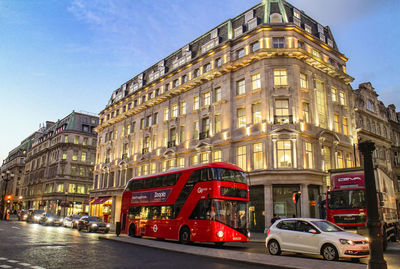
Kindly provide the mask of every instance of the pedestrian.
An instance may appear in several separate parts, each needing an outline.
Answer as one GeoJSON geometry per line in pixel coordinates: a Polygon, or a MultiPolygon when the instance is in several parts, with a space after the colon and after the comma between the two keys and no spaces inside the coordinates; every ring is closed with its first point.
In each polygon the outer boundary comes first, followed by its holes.
{"type": "Polygon", "coordinates": [[[271,220],[271,225],[277,220],[281,218],[276,214],[274,214],[272,219],[271,220]]]}

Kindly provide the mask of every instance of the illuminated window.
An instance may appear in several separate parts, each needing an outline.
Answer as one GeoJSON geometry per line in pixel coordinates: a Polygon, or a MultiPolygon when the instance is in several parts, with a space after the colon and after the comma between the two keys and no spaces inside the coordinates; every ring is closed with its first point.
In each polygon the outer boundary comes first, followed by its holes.
{"type": "Polygon", "coordinates": [[[169,109],[168,108],[164,108],[164,121],[170,120],[169,119],[169,109]]]}
{"type": "Polygon", "coordinates": [[[163,147],[167,147],[168,143],[168,130],[166,129],[164,129],[163,133],[163,137],[162,139],[163,143],[163,147]]]}
{"type": "Polygon", "coordinates": [[[69,184],[69,187],[68,192],[71,193],[75,193],[76,191],[76,184],[69,184]]]}
{"type": "Polygon", "coordinates": [[[64,192],[64,184],[57,184],[57,192],[64,192]]]}
{"type": "Polygon", "coordinates": [[[198,139],[199,137],[199,121],[195,121],[194,123],[193,121],[193,134],[192,138],[194,139],[198,139]]]}
{"type": "Polygon", "coordinates": [[[290,140],[279,140],[276,142],[277,148],[277,156],[278,168],[291,168],[292,166],[292,144],[290,140]]]}
{"type": "Polygon", "coordinates": [[[153,149],[156,149],[157,147],[157,136],[158,135],[154,134],[153,135],[152,145],[153,149]]]}
{"type": "Polygon", "coordinates": [[[321,57],[321,55],[319,51],[315,49],[312,50],[312,55],[315,56],[315,57],[320,59],[321,57]]]}
{"type": "Polygon", "coordinates": [[[186,113],[186,102],[184,101],[183,100],[180,104],[180,113],[181,115],[185,115],[186,113]]]}
{"type": "Polygon", "coordinates": [[[349,135],[349,130],[348,121],[347,117],[343,117],[343,134],[345,135],[349,135]]]}
{"type": "Polygon", "coordinates": [[[69,141],[68,136],[65,136],[64,139],[64,143],[68,143],[69,141]]]}
{"type": "Polygon", "coordinates": [[[197,155],[193,155],[192,158],[192,165],[195,165],[199,163],[199,156],[197,155]]]}
{"type": "Polygon", "coordinates": [[[339,116],[338,114],[334,114],[334,128],[335,132],[340,132],[339,120],[339,116]]]}
{"type": "Polygon", "coordinates": [[[324,171],[326,171],[326,172],[331,169],[331,151],[329,147],[325,146],[324,147],[323,149],[324,153],[324,171]]]}
{"type": "Polygon", "coordinates": [[[339,91],[339,103],[342,105],[346,105],[346,99],[345,92],[343,91],[339,91]]]}
{"type": "Polygon", "coordinates": [[[168,161],[168,168],[172,168],[176,167],[176,163],[175,159],[171,159],[169,160],[168,161]]]}
{"type": "Polygon", "coordinates": [[[178,106],[179,105],[176,104],[172,105],[172,117],[176,118],[177,116],[178,118],[178,106]]]}
{"type": "Polygon", "coordinates": [[[184,157],[180,157],[177,159],[178,163],[177,161],[178,165],[177,166],[181,168],[183,168],[185,166],[184,157]]]}
{"type": "Polygon", "coordinates": [[[183,126],[180,126],[179,132],[179,136],[180,142],[181,143],[185,142],[186,138],[185,131],[185,126],[181,125],[183,126]]]}
{"type": "Polygon", "coordinates": [[[307,89],[308,88],[307,81],[307,75],[303,73],[300,73],[300,87],[304,89],[307,89]]]}
{"type": "Polygon", "coordinates": [[[293,13],[295,18],[300,19],[300,12],[298,10],[294,9],[293,8],[293,13]]]}
{"type": "Polygon", "coordinates": [[[346,167],[348,168],[353,167],[352,158],[351,153],[349,152],[347,153],[346,154],[346,167]]]}
{"type": "Polygon", "coordinates": [[[252,90],[255,90],[261,88],[261,86],[260,73],[258,73],[251,76],[251,84],[252,90]]]}
{"type": "Polygon", "coordinates": [[[237,166],[238,166],[244,170],[247,170],[246,159],[246,146],[241,146],[237,147],[237,166]]]}
{"type": "Polygon", "coordinates": [[[150,166],[150,173],[152,174],[156,173],[156,163],[151,163],[150,166]]]}
{"type": "Polygon", "coordinates": [[[290,123],[289,106],[289,100],[287,99],[279,99],[275,100],[275,121],[274,119],[275,124],[285,124],[290,123]]]}
{"type": "Polygon", "coordinates": [[[193,103],[193,110],[198,110],[199,108],[199,97],[197,96],[195,96],[193,100],[194,100],[193,103]]]}
{"type": "Polygon", "coordinates": [[[310,121],[309,105],[309,103],[303,103],[303,118],[304,122],[309,123],[310,121]]]}
{"type": "Polygon", "coordinates": [[[86,162],[87,153],[86,152],[82,152],[81,156],[81,160],[82,162],[86,162]]]}
{"type": "Polygon", "coordinates": [[[215,133],[217,133],[221,132],[222,128],[221,126],[222,126],[221,120],[221,116],[222,115],[218,114],[214,116],[214,123],[215,129],[215,133]]]}
{"type": "Polygon", "coordinates": [[[205,106],[209,106],[211,103],[211,92],[207,92],[203,94],[203,105],[205,106]]]}
{"type": "Polygon", "coordinates": [[[344,160],[343,151],[341,150],[337,150],[337,164],[339,169],[344,168],[344,160]]]}
{"type": "Polygon", "coordinates": [[[287,70],[283,69],[274,69],[274,86],[286,86],[287,84],[287,70]]]}
{"type": "Polygon", "coordinates": [[[240,95],[245,94],[245,81],[246,80],[242,79],[236,82],[236,95],[240,95]]]}
{"type": "Polygon", "coordinates": [[[246,126],[246,113],[245,108],[238,108],[237,111],[237,128],[241,128],[246,126]]]}
{"type": "Polygon", "coordinates": [[[325,97],[324,86],[322,82],[318,80],[316,80],[316,100],[318,115],[319,122],[319,126],[322,128],[326,128],[326,115],[325,102],[326,104],[325,97]]]}
{"type": "Polygon", "coordinates": [[[75,136],[74,139],[74,144],[78,144],[79,142],[79,136],[75,136]]]}
{"type": "Polygon", "coordinates": [[[217,88],[215,88],[215,102],[217,102],[221,101],[221,88],[219,87],[217,88]]]}
{"type": "Polygon", "coordinates": [[[273,48],[284,48],[285,46],[285,41],[284,37],[274,37],[272,38],[273,44],[273,48]]]}
{"type": "Polygon", "coordinates": [[[80,171],[79,175],[81,176],[85,176],[85,171],[83,167],[80,167],[80,171]]]}
{"type": "Polygon", "coordinates": [[[222,157],[221,150],[215,150],[215,152],[214,150],[212,154],[213,156],[213,162],[220,162],[222,161],[222,157]]]}
{"type": "Polygon", "coordinates": [[[67,159],[67,153],[63,153],[62,155],[62,159],[65,160],[67,159]]]}
{"type": "Polygon", "coordinates": [[[79,152],[75,151],[73,153],[72,159],[73,161],[77,161],[78,157],[78,153],[79,152]]]}
{"type": "Polygon", "coordinates": [[[252,114],[253,124],[256,124],[261,123],[262,119],[261,114],[261,103],[255,103],[257,104],[252,104],[252,114]]]}
{"type": "Polygon", "coordinates": [[[263,169],[263,154],[262,143],[256,143],[254,144],[253,145],[253,162],[254,168],[255,170],[259,169],[263,169]]]}
{"type": "Polygon", "coordinates": [[[206,164],[204,163],[209,163],[209,154],[207,152],[203,152],[202,154],[201,152],[201,163],[206,164]]]}
{"type": "Polygon", "coordinates": [[[335,87],[331,87],[331,92],[332,100],[333,102],[337,102],[337,89],[335,87]]]}
{"type": "Polygon", "coordinates": [[[162,163],[162,170],[163,172],[167,170],[167,160],[164,160],[162,163]]]}
{"type": "Polygon", "coordinates": [[[308,142],[305,142],[304,145],[305,145],[304,158],[304,168],[307,169],[312,169],[313,167],[313,159],[312,148],[312,144],[308,142]]]}

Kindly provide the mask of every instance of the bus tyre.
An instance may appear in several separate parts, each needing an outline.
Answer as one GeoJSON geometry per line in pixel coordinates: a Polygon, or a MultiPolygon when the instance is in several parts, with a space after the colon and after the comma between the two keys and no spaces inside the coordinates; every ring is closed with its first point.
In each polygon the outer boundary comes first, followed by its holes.
{"type": "Polygon", "coordinates": [[[280,255],[281,253],[281,251],[279,243],[275,240],[270,240],[268,243],[268,250],[271,255],[280,255]]]}
{"type": "Polygon", "coordinates": [[[136,235],[136,229],[134,224],[131,224],[129,228],[129,232],[128,235],[132,237],[135,237],[136,235]]]}
{"type": "Polygon", "coordinates": [[[189,228],[185,226],[181,229],[179,239],[180,243],[185,244],[191,243],[190,242],[190,232],[189,228]]]}
{"type": "Polygon", "coordinates": [[[329,244],[326,244],[322,247],[321,252],[321,253],[324,259],[330,261],[338,260],[339,256],[338,257],[338,253],[336,249],[333,245],[329,244]]]}

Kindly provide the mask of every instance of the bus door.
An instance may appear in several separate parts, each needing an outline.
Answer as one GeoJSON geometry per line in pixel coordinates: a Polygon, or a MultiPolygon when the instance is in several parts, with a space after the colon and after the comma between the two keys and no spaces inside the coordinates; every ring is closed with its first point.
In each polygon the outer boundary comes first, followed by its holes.
{"type": "Polygon", "coordinates": [[[211,229],[213,217],[215,217],[215,211],[211,208],[211,199],[201,199],[197,204],[193,210],[191,214],[189,219],[191,220],[192,227],[190,227],[192,231],[193,240],[196,240],[196,238],[200,238],[204,240],[205,238],[209,237],[212,233],[211,229]]]}

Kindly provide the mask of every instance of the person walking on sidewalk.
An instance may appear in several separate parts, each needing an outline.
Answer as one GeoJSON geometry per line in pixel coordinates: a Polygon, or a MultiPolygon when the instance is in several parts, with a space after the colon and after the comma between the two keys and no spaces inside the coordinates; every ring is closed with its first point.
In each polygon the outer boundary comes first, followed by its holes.
{"type": "Polygon", "coordinates": [[[277,220],[281,218],[276,214],[274,214],[273,218],[271,220],[271,225],[277,220]]]}

